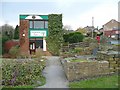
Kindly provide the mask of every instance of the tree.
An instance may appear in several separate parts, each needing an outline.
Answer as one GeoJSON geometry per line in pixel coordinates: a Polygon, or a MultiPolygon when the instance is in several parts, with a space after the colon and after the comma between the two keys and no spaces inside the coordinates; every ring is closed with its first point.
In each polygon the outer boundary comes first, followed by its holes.
{"type": "Polygon", "coordinates": [[[14,28],[11,26],[7,24],[3,25],[2,27],[0,27],[2,31],[2,37],[6,36],[10,39],[13,39],[14,33],[14,28]]]}
{"type": "Polygon", "coordinates": [[[66,34],[73,32],[73,31],[70,25],[66,25],[64,26],[63,27],[63,33],[66,34]]]}
{"type": "Polygon", "coordinates": [[[6,24],[2,26],[1,25],[0,29],[2,32],[2,37],[1,35],[2,41],[2,55],[4,52],[4,43],[9,40],[13,39],[13,35],[14,29],[13,27],[7,24],[6,24]]]}
{"type": "Polygon", "coordinates": [[[14,35],[14,39],[19,39],[19,26],[17,24],[15,30],[14,35]]]}
{"type": "Polygon", "coordinates": [[[87,31],[83,28],[79,27],[76,31],[77,32],[79,32],[84,35],[87,35],[87,31]]]}

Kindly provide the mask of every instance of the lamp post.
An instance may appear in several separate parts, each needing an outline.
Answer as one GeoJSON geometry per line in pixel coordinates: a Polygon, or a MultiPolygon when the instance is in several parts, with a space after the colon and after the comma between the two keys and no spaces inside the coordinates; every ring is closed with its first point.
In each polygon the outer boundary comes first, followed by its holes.
{"type": "Polygon", "coordinates": [[[94,29],[94,17],[92,17],[92,39],[94,37],[93,33],[94,29]]]}

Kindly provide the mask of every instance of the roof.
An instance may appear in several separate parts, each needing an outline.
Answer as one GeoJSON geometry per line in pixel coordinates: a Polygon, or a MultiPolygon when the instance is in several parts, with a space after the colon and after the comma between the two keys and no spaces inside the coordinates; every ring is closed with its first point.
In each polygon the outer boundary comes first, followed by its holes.
{"type": "Polygon", "coordinates": [[[35,19],[39,19],[48,20],[48,15],[36,15],[31,14],[27,15],[19,15],[19,18],[22,19],[33,19],[33,15],[35,18],[35,19]]]}
{"type": "Polygon", "coordinates": [[[120,25],[120,22],[116,21],[115,19],[111,19],[110,21],[103,25],[106,25],[111,22],[113,21],[119,23],[120,25]]]}

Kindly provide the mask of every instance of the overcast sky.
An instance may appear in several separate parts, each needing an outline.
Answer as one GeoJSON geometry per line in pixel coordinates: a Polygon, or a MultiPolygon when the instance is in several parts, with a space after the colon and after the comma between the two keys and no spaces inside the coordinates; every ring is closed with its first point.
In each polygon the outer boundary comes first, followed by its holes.
{"type": "Polygon", "coordinates": [[[48,0],[21,0],[18,2],[15,1],[17,0],[10,0],[12,1],[6,0],[2,0],[0,3],[0,12],[2,13],[0,16],[0,25],[7,23],[15,27],[18,23],[19,26],[19,15],[22,14],[44,14],[42,15],[50,14],[54,13],[63,14],[63,25],[70,25],[73,30],[75,30],[80,27],[91,26],[92,24],[92,17],[94,17],[94,26],[97,27],[97,25],[100,29],[102,26],[102,25],[106,23],[112,19],[114,19],[118,20],[118,3],[120,0],[48,0]]]}

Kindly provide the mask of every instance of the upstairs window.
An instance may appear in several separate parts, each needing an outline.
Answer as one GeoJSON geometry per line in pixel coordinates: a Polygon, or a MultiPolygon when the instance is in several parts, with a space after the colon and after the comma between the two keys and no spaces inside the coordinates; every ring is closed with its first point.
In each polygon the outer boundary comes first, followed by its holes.
{"type": "Polygon", "coordinates": [[[44,29],[48,28],[48,21],[30,21],[29,26],[29,28],[40,29],[44,29]]]}
{"type": "Polygon", "coordinates": [[[48,28],[48,21],[45,21],[45,28],[48,28]]]}
{"type": "Polygon", "coordinates": [[[30,21],[29,23],[29,27],[32,28],[33,28],[33,21],[30,21]]]}
{"type": "Polygon", "coordinates": [[[44,28],[44,21],[34,21],[34,28],[38,29],[39,28],[44,28]]]}

